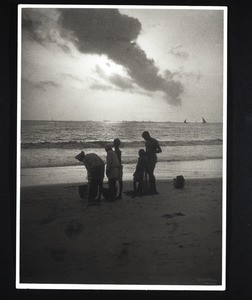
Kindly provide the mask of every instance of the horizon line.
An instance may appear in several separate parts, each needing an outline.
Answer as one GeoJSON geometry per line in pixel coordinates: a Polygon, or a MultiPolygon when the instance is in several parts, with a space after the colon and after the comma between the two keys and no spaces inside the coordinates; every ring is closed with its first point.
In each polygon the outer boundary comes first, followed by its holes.
{"type": "MultiPolygon", "coordinates": [[[[160,121],[142,120],[102,120],[62,120],[56,119],[58,120],[50,119],[21,119],[21,123],[23,121],[35,121],[42,122],[40,121],[49,122],[109,122],[113,123],[124,122],[135,122],[142,123],[140,122],[151,123],[184,123],[184,121],[160,121]]],[[[198,123],[202,123],[202,121],[198,121],[194,120],[196,121],[189,121],[185,124],[198,123]]],[[[216,122],[207,121],[207,123],[223,123],[223,121],[214,121],[216,122]]]]}

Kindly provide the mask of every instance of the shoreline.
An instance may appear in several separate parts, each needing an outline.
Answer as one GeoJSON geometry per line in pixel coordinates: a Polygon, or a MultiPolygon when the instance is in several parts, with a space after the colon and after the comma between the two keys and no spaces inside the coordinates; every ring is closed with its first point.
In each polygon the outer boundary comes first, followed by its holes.
{"type": "MultiPolygon", "coordinates": [[[[64,188],[75,188],[81,186],[79,185],[84,185],[88,182],[86,181],[82,181],[84,182],[78,182],[58,183],[54,183],[41,185],[25,186],[21,186],[21,190],[30,190],[38,188],[64,188]]],[[[204,178],[188,178],[186,179],[186,183],[195,182],[202,182],[210,180],[211,181],[222,181],[222,178],[220,177],[212,177],[206,178],[208,177],[204,178]]],[[[157,182],[161,184],[173,184],[173,180],[171,179],[156,179],[157,182]]],[[[124,179],[123,181],[126,185],[128,188],[128,185],[132,185],[133,184],[133,180],[126,180],[124,179]]],[[[105,185],[106,184],[108,183],[107,179],[106,179],[103,181],[105,185]]]]}
{"type": "MultiPolygon", "coordinates": [[[[164,163],[165,162],[158,162],[155,169],[155,176],[157,180],[170,180],[179,175],[183,175],[185,179],[202,178],[222,178],[222,159],[208,159],[201,161],[176,161],[164,163]]],[[[82,164],[75,166],[70,166],[42,168],[25,168],[20,170],[21,175],[20,182],[20,187],[31,186],[36,186],[52,184],[85,183],[87,180],[87,173],[85,168],[82,164]]],[[[123,180],[127,181],[131,181],[135,168],[135,164],[124,164],[123,175],[123,180]]],[[[104,178],[104,182],[106,182],[106,175],[104,178]]]]}
{"type": "MultiPolygon", "coordinates": [[[[222,181],[220,177],[210,179],[188,179],[183,190],[176,190],[171,182],[164,180],[157,180],[157,187],[160,194],[133,198],[123,195],[123,199],[110,203],[103,200],[99,206],[89,206],[83,210],[83,203],[78,194],[77,186],[72,186],[68,184],[37,186],[21,188],[20,215],[20,284],[34,283],[43,284],[80,284],[81,288],[86,289],[85,284],[100,284],[97,289],[103,289],[102,284],[145,285],[168,285],[196,285],[220,288],[222,275],[222,181]]],[[[132,186],[130,181],[125,181],[124,191],[132,190],[132,186]]]]}

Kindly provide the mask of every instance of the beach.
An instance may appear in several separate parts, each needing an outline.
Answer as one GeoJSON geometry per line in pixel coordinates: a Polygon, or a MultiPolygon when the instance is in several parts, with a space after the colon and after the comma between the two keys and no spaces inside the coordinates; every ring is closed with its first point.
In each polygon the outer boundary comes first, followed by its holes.
{"type": "MultiPolygon", "coordinates": [[[[201,124],[197,123],[145,122],[78,122],[22,121],[22,138],[18,174],[18,224],[20,224],[20,259],[18,279],[24,288],[33,288],[33,284],[51,285],[91,289],[170,289],[174,286],[181,287],[222,289],[222,207],[223,203],[222,182],[224,166],[223,153],[222,124],[215,123],[201,124]],[[124,190],[123,199],[110,203],[103,199],[99,206],[87,206],[79,196],[78,187],[87,183],[87,173],[83,164],[73,158],[82,150],[86,153],[96,153],[106,162],[105,144],[112,141],[115,137],[120,137],[122,144],[122,155],[124,190]],[[145,148],[145,143],[142,137],[143,130],[150,130],[160,143],[162,150],[159,154],[155,172],[159,194],[133,198],[127,195],[132,189],[132,181],[138,157],[139,148],[145,148]],[[186,182],[184,189],[175,189],[172,180],[179,175],[183,175],[186,182]]],[[[103,186],[107,187],[107,179],[105,175],[103,186]]]]}
{"type": "MultiPolygon", "coordinates": [[[[133,198],[123,195],[123,199],[110,203],[103,200],[99,206],[85,206],[78,193],[78,183],[71,183],[21,187],[20,196],[20,283],[55,284],[80,284],[82,288],[92,288],[96,285],[143,285],[154,286],[179,285],[203,285],[216,286],[221,285],[222,263],[222,178],[195,178],[186,180],[185,189],[175,189],[171,181],[158,179],[157,184],[159,194],[133,198]]],[[[132,190],[132,182],[128,180],[124,182],[124,191],[132,190]]]]}

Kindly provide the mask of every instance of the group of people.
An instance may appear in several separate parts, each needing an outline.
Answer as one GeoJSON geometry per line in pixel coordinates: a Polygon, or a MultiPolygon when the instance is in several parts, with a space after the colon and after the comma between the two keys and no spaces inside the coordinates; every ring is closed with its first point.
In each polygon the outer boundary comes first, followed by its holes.
{"type": "MultiPolygon", "coordinates": [[[[115,138],[112,144],[105,144],[105,150],[107,154],[106,159],[106,172],[105,169],[105,162],[95,153],[91,153],[85,154],[83,150],[75,158],[84,164],[87,170],[88,178],[88,200],[101,202],[101,196],[103,195],[107,201],[113,201],[117,199],[122,199],[123,185],[123,176],[122,153],[120,149],[121,142],[119,138],[115,138]],[[105,172],[108,179],[108,189],[103,188],[104,172],[105,172]],[[119,190],[117,194],[117,183],[118,181],[119,190]]],[[[161,153],[162,151],[158,141],[150,136],[149,131],[145,131],[141,134],[145,141],[145,150],[141,148],[138,152],[139,155],[138,160],[133,177],[133,186],[134,192],[133,196],[141,195],[143,188],[143,182],[148,180],[149,190],[150,194],[158,194],[156,187],[156,182],[154,174],[155,166],[157,162],[157,153],[161,153]]]]}

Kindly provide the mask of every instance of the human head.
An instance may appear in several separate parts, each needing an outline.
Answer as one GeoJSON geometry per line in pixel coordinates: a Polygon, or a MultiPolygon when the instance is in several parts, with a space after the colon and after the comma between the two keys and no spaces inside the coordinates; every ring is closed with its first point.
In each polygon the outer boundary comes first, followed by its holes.
{"type": "Polygon", "coordinates": [[[85,155],[84,151],[82,151],[77,155],[76,154],[75,159],[79,160],[81,163],[85,157],[85,155]]]}
{"type": "Polygon", "coordinates": [[[112,150],[113,145],[109,143],[110,144],[106,144],[105,147],[105,151],[107,152],[112,150]]]}
{"type": "Polygon", "coordinates": [[[144,131],[142,134],[142,136],[145,140],[149,140],[150,138],[150,133],[148,131],[144,131]]]}
{"type": "Polygon", "coordinates": [[[139,149],[138,153],[140,157],[142,157],[146,155],[146,153],[144,149],[139,149]]]}
{"type": "Polygon", "coordinates": [[[114,141],[114,145],[115,147],[119,147],[121,143],[120,139],[119,138],[115,138],[114,141]]]}

